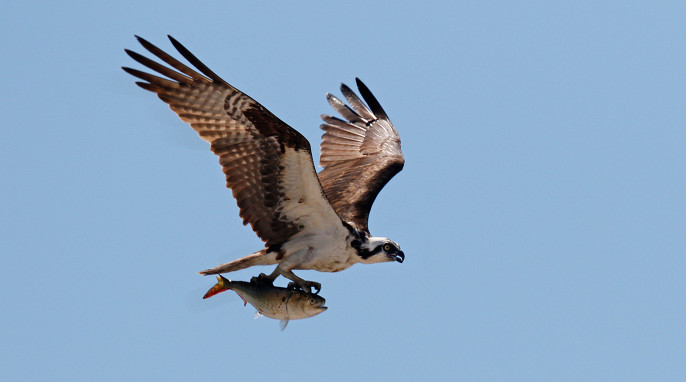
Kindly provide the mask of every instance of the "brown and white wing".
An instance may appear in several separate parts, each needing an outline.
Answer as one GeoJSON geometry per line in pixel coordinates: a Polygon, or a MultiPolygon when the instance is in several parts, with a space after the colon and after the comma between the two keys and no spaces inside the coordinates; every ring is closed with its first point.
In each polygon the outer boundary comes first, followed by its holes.
{"type": "Polygon", "coordinates": [[[258,236],[270,247],[278,246],[294,235],[304,230],[318,230],[341,225],[341,220],[325,197],[314,167],[309,143],[302,135],[275,116],[256,101],[224,81],[208,68],[176,40],[169,36],[173,45],[201,74],[182,63],[144,39],[137,37],[142,46],[159,59],[161,63],[126,49],[127,54],[141,64],[166,77],[161,77],[131,68],[122,68],[127,72],[144,81],[136,82],[142,88],[153,92],[197,132],[201,138],[209,142],[212,150],[219,158],[227,183],[237,201],[244,224],[250,224],[258,236]]]}
{"type": "Polygon", "coordinates": [[[322,137],[320,165],[325,168],[318,175],[327,196],[341,218],[359,229],[368,230],[368,217],[375,198],[388,181],[403,168],[404,160],[401,150],[401,142],[397,131],[376,99],[360,79],[356,79],[357,86],[367,105],[346,85],[341,84],[341,90],[350,106],[328,93],[327,98],[332,107],[341,114],[344,119],[326,115],[321,115],[324,122],[321,127],[325,132],[322,137]]]}

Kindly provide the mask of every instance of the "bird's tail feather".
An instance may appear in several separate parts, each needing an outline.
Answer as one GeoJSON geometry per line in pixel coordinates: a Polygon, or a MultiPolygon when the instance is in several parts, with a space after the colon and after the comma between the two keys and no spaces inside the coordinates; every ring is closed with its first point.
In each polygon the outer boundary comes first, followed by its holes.
{"type": "Polygon", "coordinates": [[[276,258],[277,252],[269,252],[265,249],[252,254],[228,263],[222,264],[213,268],[208,269],[198,272],[202,275],[207,275],[225,273],[239,270],[254,266],[255,265],[269,265],[277,263],[276,258]]]}

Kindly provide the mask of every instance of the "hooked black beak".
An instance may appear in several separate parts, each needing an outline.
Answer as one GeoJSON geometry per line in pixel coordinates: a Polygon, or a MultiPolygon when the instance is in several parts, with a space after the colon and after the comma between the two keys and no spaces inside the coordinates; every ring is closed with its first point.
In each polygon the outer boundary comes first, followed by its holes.
{"type": "Polygon", "coordinates": [[[403,251],[398,251],[395,255],[395,261],[402,263],[404,260],[405,256],[403,251]]]}

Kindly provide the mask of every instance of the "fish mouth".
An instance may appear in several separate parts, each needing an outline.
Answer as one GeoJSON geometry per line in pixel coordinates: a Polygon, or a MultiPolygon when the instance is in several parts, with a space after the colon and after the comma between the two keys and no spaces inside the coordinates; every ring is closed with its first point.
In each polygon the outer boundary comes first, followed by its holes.
{"type": "Polygon", "coordinates": [[[326,302],[327,301],[323,298],[319,299],[314,303],[313,308],[319,313],[320,313],[328,309],[329,308],[325,306],[326,302]]]}
{"type": "Polygon", "coordinates": [[[328,307],[324,306],[323,307],[323,302],[322,305],[312,307],[311,310],[310,316],[313,316],[318,315],[322,313],[328,309],[328,307]]]}

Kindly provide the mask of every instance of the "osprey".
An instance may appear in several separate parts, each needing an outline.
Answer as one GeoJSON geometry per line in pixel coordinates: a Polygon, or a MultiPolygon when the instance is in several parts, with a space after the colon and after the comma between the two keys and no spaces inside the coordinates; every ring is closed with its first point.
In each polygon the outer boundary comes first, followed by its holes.
{"type": "Polygon", "coordinates": [[[167,78],[126,67],[121,69],[144,81],[135,82],[140,88],[153,92],[210,144],[211,151],[218,156],[229,187],[237,201],[241,217],[265,243],[265,248],[243,258],[199,272],[204,275],[225,273],[260,265],[278,264],[272,273],[261,278],[273,282],[280,274],[293,281],[288,285],[309,292],[313,286],[319,292],[321,283],[305,280],[295,275],[292,270],[311,269],[328,272],[341,271],[356,263],[404,262],[404,255],[397,243],[387,238],[370,236],[368,218],[373,201],[387,182],[403,168],[404,162],[399,135],[383,109],[367,87],[357,78],[357,86],[366,104],[346,85],[341,84],[341,90],[349,106],[331,94],[326,95],[328,102],[344,119],[323,114],[320,172],[316,172],[309,143],[305,137],[282,121],[260,104],[219,77],[172,37],[168,36],[177,51],[201,73],[195,71],[144,39],[136,37],[143,47],[164,63],[158,62],[127,49],[126,53],[137,62],[167,78]]]}

